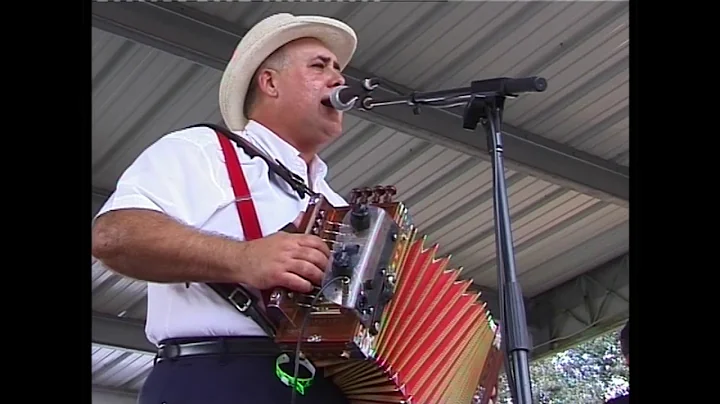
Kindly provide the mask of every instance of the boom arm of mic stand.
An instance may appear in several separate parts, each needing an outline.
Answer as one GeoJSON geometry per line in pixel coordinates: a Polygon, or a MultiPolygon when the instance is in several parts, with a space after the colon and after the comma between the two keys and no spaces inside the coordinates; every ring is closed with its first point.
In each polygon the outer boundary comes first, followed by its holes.
{"type": "Polygon", "coordinates": [[[381,100],[374,100],[371,95],[364,96],[359,104],[361,109],[368,110],[376,107],[396,105],[407,105],[414,107],[421,105],[433,106],[433,104],[450,100],[463,100],[467,101],[477,97],[481,98],[494,97],[514,97],[521,93],[534,92],[543,92],[548,87],[545,78],[532,76],[523,78],[497,78],[473,81],[470,87],[459,88],[429,92],[414,92],[408,95],[399,96],[381,100]]]}

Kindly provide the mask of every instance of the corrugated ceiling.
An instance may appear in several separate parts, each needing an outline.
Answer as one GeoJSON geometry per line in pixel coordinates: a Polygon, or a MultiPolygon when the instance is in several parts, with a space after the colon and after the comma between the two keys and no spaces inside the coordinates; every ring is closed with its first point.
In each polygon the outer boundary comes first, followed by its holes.
{"type": "MultiPolygon", "coordinates": [[[[188,4],[246,27],[273,12],[288,11],[298,14],[323,14],[342,18],[358,31],[360,46],[352,65],[406,86],[426,90],[466,85],[472,79],[496,76],[542,75],[552,84],[544,94],[510,101],[505,118],[510,124],[623,165],[629,165],[628,140],[628,8],[626,2],[350,3],[236,3],[188,4]]],[[[329,183],[344,194],[360,182],[395,184],[430,243],[439,243],[443,253],[452,253],[454,263],[480,284],[494,288],[495,282],[490,164],[398,132],[347,116],[344,136],[321,153],[330,165],[329,183]]],[[[93,29],[92,71],[93,79],[93,185],[96,190],[112,191],[114,182],[141,150],[167,132],[202,121],[220,122],[216,99],[220,73],[142,45],[93,29]]],[[[534,296],[628,250],[628,210],[517,172],[507,171],[519,276],[527,296],[534,296]]],[[[110,273],[93,263],[93,310],[126,317],[145,318],[145,286],[110,273]]],[[[104,386],[136,390],[150,364],[149,357],[93,345],[93,383],[104,386]]]]}

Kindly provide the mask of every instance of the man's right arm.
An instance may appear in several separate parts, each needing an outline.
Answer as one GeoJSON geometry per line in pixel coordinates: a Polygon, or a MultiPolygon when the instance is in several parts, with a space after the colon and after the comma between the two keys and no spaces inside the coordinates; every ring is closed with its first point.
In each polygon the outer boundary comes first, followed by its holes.
{"type": "MultiPolygon", "coordinates": [[[[300,291],[312,291],[311,281],[316,284],[321,283],[330,251],[319,237],[301,234],[289,234],[281,232],[253,241],[237,241],[221,235],[209,234],[197,229],[212,216],[227,197],[227,191],[209,177],[212,171],[225,171],[208,154],[215,153],[219,145],[202,136],[215,136],[213,131],[192,133],[193,141],[175,138],[163,138],[145,150],[121,176],[114,192],[98,214],[93,225],[92,255],[112,270],[135,279],[159,283],[211,282],[247,284],[262,289],[280,286],[300,291]]],[[[198,132],[206,129],[191,129],[198,132]]]]}
{"type": "Polygon", "coordinates": [[[226,197],[223,190],[211,179],[213,164],[209,155],[215,146],[212,130],[196,127],[186,136],[170,135],[162,138],[143,151],[121,176],[112,195],[98,213],[92,228],[92,255],[109,268],[123,275],[145,281],[164,283],[199,282],[239,282],[241,262],[236,261],[241,258],[244,243],[221,236],[206,234],[196,229],[216,211],[219,201],[226,197]]]}
{"type": "Polygon", "coordinates": [[[93,228],[92,254],[109,268],[123,275],[140,280],[161,283],[202,282],[245,283],[244,269],[247,259],[242,258],[246,249],[245,243],[220,236],[204,233],[181,223],[160,212],[143,209],[124,209],[108,212],[97,219],[93,228]]]}

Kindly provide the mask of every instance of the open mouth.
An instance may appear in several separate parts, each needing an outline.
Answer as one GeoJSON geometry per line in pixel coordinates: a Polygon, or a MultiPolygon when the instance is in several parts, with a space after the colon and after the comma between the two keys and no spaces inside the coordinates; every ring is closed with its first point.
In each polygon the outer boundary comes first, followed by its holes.
{"type": "Polygon", "coordinates": [[[330,101],[329,97],[325,98],[324,97],[321,101],[321,104],[326,107],[332,109],[334,109],[330,101]]]}

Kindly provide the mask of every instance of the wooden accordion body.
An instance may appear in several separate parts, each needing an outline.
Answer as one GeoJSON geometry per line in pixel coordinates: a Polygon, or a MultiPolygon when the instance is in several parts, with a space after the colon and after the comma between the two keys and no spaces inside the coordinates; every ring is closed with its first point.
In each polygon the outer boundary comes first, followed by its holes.
{"type": "Polygon", "coordinates": [[[299,337],[302,332],[302,353],[341,389],[352,403],[468,404],[474,401],[485,404],[491,397],[477,397],[478,391],[495,391],[503,356],[499,344],[499,332],[479,294],[470,290],[471,281],[458,279],[461,271],[447,268],[449,258],[436,258],[437,246],[425,247],[424,238],[416,239],[417,231],[405,206],[392,200],[395,193],[394,187],[376,187],[354,190],[347,207],[334,208],[321,195],[312,199],[300,226],[300,232],[317,235],[327,242],[333,253],[323,288],[309,295],[292,293],[278,289],[271,292],[266,311],[277,330],[275,340],[287,352],[294,352],[299,337]]]}

